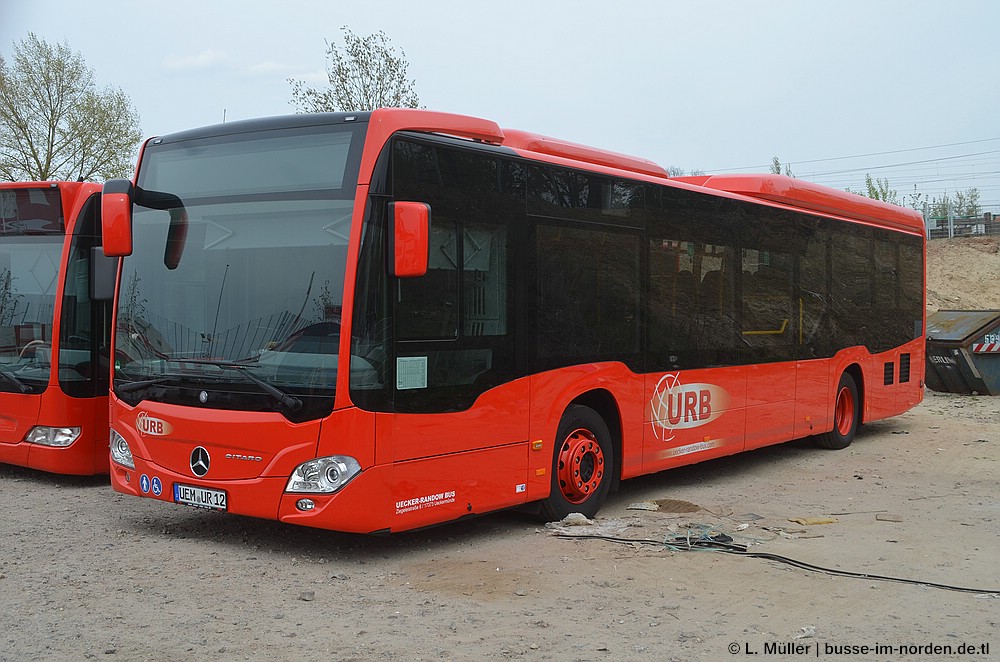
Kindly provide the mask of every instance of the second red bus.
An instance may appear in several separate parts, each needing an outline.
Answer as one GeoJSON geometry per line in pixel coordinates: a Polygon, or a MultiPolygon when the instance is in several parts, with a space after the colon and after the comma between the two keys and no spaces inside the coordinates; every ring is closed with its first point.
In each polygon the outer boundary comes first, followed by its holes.
{"type": "Polygon", "coordinates": [[[0,462],[64,474],[92,475],[108,472],[108,407],[110,331],[115,261],[105,257],[101,249],[100,184],[67,182],[29,182],[25,183],[0,183],[0,462]]]}

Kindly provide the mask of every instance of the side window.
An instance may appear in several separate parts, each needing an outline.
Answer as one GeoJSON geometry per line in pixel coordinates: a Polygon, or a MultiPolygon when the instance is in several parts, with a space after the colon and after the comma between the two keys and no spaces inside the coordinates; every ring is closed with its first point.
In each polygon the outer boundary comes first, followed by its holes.
{"type": "Polygon", "coordinates": [[[647,369],[653,371],[697,368],[738,363],[743,342],[740,337],[736,293],[739,269],[737,242],[736,210],[726,201],[711,196],[663,187],[650,187],[646,195],[649,218],[649,275],[647,369]]]}
{"type": "Polygon", "coordinates": [[[830,232],[818,219],[804,218],[799,220],[798,229],[799,242],[802,247],[799,262],[799,303],[801,314],[801,326],[799,332],[799,358],[808,359],[829,357],[834,353],[834,341],[829,291],[831,266],[830,257],[830,232]]]}
{"type": "Polygon", "coordinates": [[[391,281],[396,340],[392,379],[394,410],[414,412],[452,411],[467,408],[484,392],[514,375],[513,335],[511,331],[513,282],[510,246],[514,223],[524,216],[523,177],[511,177],[512,166],[493,155],[408,140],[398,140],[393,153],[394,199],[427,202],[431,207],[430,259],[427,275],[391,281]]]}
{"type": "Polygon", "coordinates": [[[768,209],[748,210],[743,226],[743,239],[741,243],[741,334],[749,362],[780,361],[792,360],[795,356],[799,327],[798,307],[794,302],[794,251],[796,246],[795,219],[791,214],[768,209]]]}
{"type": "Polygon", "coordinates": [[[83,207],[75,229],[67,269],[60,324],[59,381],[64,392],[73,397],[92,397],[108,390],[111,301],[94,301],[90,297],[92,275],[91,249],[101,246],[99,197],[95,195],[83,207]]]}
{"type": "Polygon", "coordinates": [[[908,341],[918,337],[923,334],[923,280],[924,276],[923,247],[920,237],[904,237],[900,240],[899,251],[900,304],[902,311],[898,321],[901,326],[901,337],[908,341]]]}
{"type": "Polygon", "coordinates": [[[839,346],[866,345],[873,332],[873,325],[878,324],[878,320],[872,318],[874,298],[874,280],[873,249],[870,229],[844,223],[837,225],[833,233],[831,249],[834,268],[832,275],[830,299],[834,338],[839,338],[839,346]]]}
{"type": "Polygon", "coordinates": [[[430,233],[428,270],[426,275],[418,279],[397,279],[396,314],[396,330],[398,340],[432,339],[441,340],[458,338],[459,316],[459,277],[458,230],[456,221],[443,218],[435,209],[430,233]]]}
{"type": "Polygon", "coordinates": [[[642,238],[640,234],[611,228],[565,226],[539,223],[535,231],[536,295],[532,316],[535,327],[535,369],[543,370],[572,363],[613,360],[624,361],[635,367],[640,352],[641,296],[641,264],[642,238]]]}

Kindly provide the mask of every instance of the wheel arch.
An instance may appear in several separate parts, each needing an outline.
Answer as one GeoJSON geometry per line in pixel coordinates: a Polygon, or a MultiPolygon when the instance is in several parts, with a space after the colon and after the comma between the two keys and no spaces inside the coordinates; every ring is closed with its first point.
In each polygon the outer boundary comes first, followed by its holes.
{"type": "MultiPolygon", "coordinates": [[[[849,374],[854,380],[857,389],[858,397],[858,409],[860,413],[859,419],[859,423],[864,423],[866,410],[865,403],[865,386],[864,373],[861,367],[858,363],[851,363],[842,370],[840,374],[849,374]]],[[[840,377],[838,374],[835,383],[839,382],[840,377]]]]}
{"type": "Polygon", "coordinates": [[[610,392],[604,389],[593,389],[575,397],[568,405],[582,405],[594,410],[604,421],[611,436],[613,451],[613,458],[614,468],[610,490],[617,491],[621,481],[623,441],[622,419],[618,402],[610,392]]]}

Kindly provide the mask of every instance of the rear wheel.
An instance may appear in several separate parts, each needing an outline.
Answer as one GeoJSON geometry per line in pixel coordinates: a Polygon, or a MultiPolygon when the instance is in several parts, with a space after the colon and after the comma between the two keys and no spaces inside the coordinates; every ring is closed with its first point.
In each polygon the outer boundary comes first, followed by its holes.
{"type": "Polygon", "coordinates": [[[832,431],[816,436],[816,442],[818,446],[831,449],[842,449],[848,447],[852,442],[857,430],[860,420],[860,402],[857,386],[853,377],[849,373],[844,373],[838,385],[834,410],[834,426],[832,431]]]}
{"type": "Polygon", "coordinates": [[[590,518],[596,514],[608,494],[613,474],[613,451],[610,434],[604,420],[591,408],[573,404],[565,411],[558,428],[554,452],[550,496],[542,502],[542,514],[550,521],[561,520],[571,513],[580,513],[590,518]]]}

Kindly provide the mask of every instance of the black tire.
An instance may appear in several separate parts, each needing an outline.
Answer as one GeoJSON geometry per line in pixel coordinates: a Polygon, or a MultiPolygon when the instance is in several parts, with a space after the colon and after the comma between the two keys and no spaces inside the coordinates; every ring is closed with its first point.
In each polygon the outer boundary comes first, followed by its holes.
{"type": "Polygon", "coordinates": [[[833,429],[829,432],[815,436],[815,442],[819,447],[837,450],[847,448],[852,442],[860,423],[861,404],[856,383],[853,377],[845,372],[841,377],[835,396],[834,416],[833,429]]]}
{"type": "Polygon", "coordinates": [[[541,514],[548,521],[558,521],[573,513],[580,513],[589,518],[594,517],[607,497],[614,474],[614,455],[611,437],[605,422],[595,410],[581,405],[571,405],[563,415],[557,430],[551,473],[551,488],[549,497],[541,502],[541,514]]]}

